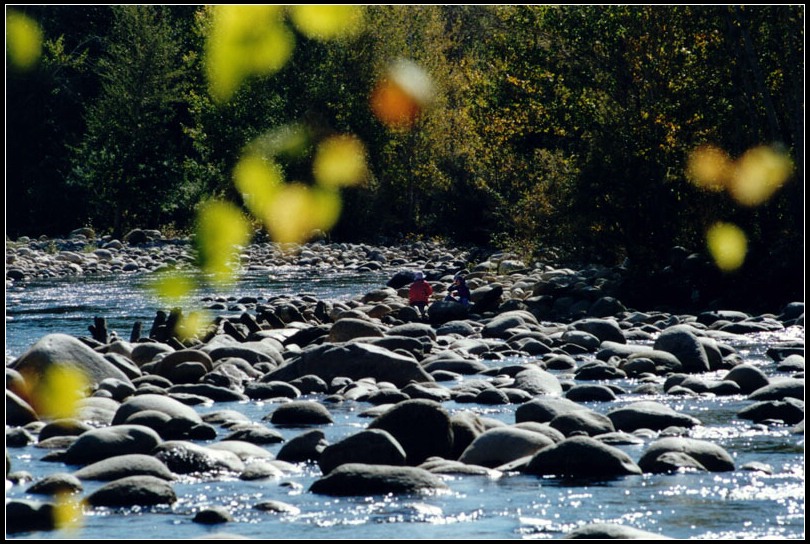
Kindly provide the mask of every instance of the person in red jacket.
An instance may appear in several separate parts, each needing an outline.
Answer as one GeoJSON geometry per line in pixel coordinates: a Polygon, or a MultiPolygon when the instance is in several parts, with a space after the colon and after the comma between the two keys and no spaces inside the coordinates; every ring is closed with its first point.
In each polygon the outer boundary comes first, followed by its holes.
{"type": "Polygon", "coordinates": [[[414,281],[409,288],[409,304],[418,310],[422,319],[427,318],[426,308],[430,297],[433,293],[433,290],[429,283],[425,280],[422,272],[416,272],[414,281]]]}

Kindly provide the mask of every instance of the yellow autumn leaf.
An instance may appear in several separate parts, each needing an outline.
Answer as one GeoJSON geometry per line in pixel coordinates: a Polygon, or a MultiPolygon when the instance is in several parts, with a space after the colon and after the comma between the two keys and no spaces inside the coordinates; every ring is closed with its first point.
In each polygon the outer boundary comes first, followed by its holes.
{"type": "Polygon", "coordinates": [[[83,524],[83,503],[80,498],[72,494],[64,493],[58,493],[55,497],[53,512],[53,519],[55,528],[59,530],[68,531],[77,531],[83,524]]]}
{"type": "Polygon", "coordinates": [[[324,187],[335,188],[360,184],[365,180],[367,173],[366,152],[362,142],[355,137],[348,135],[331,137],[320,144],[317,149],[313,164],[313,172],[316,182],[324,187]]]}
{"type": "Polygon", "coordinates": [[[17,11],[8,11],[6,17],[6,43],[8,60],[17,68],[24,70],[34,67],[38,62],[41,55],[43,38],[42,31],[38,23],[29,17],[17,11]]]}
{"type": "Polygon", "coordinates": [[[363,7],[355,5],[297,5],[289,8],[292,21],[301,33],[310,38],[320,40],[328,40],[341,37],[352,36],[358,33],[362,26],[363,18],[363,7]]]}
{"type": "Polygon", "coordinates": [[[262,216],[272,201],[276,193],[283,182],[283,177],[280,167],[275,163],[265,159],[255,154],[248,154],[241,158],[234,169],[233,176],[236,189],[240,192],[247,207],[254,216],[262,216]]]}
{"type": "Polygon", "coordinates": [[[744,232],[734,224],[719,222],[711,226],[707,233],[707,244],[711,255],[718,268],[727,272],[735,270],[742,266],[746,256],[747,250],[747,238],[744,232]]]}
{"type": "Polygon", "coordinates": [[[739,203],[746,206],[756,206],[764,203],[787,181],[793,171],[793,162],[787,155],[767,146],[759,146],[748,150],[737,162],[729,187],[729,191],[732,197],[739,203]]]}
{"type": "Polygon", "coordinates": [[[206,328],[211,321],[210,315],[203,311],[193,311],[185,315],[184,314],[175,326],[174,334],[179,340],[183,341],[188,339],[202,336],[206,328]]]}
{"type": "Polygon", "coordinates": [[[217,101],[224,102],[230,99],[246,77],[253,75],[271,75],[283,67],[291,56],[294,48],[294,35],[283,23],[283,10],[281,6],[269,5],[217,5],[212,7],[212,22],[205,46],[205,67],[211,96],[217,101]]]}
{"type": "Polygon", "coordinates": [[[189,295],[193,291],[195,287],[194,281],[190,278],[175,272],[165,272],[158,275],[151,284],[152,291],[161,299],[172,301],[178,301],[189,295]]]}
{"type": "Polygon", "coordinates": [[[89,385],[89,381],[86,375],[78,368],[62,365],[50,365],[42,374],[33,389],[33,402],[37,413],[49,419],[58,419],[75,417],[79,401],[86,397],[89,385]]]}
{"type": "Polygon", "coordinates": [[[202,271],[212,275],[214,280],[221,283],[229,281],[234,273],[234,253],[237,248],[246,244],[249,239],[250,233],[249,225],[246,219],[238,208],[232,204],[222,201],[209,201],[203,205],[198,216],[197,237],[197,243],[202,271]]]}
{"type": "Polygon", "coordinates": [[[299,183],[293,183],[284,186],[275,196],[272,203],[266,210],[262,218],[272,239],[279,243],[301,243],[310,239],[315,231],[321,230],[325,231],[331,229],[339,217],[341,206],[340,198],[337,193],[307,186],[299,183]]]}
{"type": "Polygon", "coordinates": [[[687,178],[694,184],[700,187],[714,191],[721,191],[725,187],[733,169],[733,162],[726,152],[714,146],[706,145],[694,150],[689,156],[687,164],[687,178]]]}

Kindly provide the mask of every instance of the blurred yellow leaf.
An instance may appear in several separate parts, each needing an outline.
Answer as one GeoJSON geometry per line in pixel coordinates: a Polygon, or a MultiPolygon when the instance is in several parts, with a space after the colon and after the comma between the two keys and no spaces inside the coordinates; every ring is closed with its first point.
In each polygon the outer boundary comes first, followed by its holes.
{"type": "Polygon", "coordinates": [[[83,502],[74,495],[66,493],[60,493],[55,496],[54,509],[53,508],[54,525],[56,529],[68,531],[74,531],[80,529],[83,523],[83,502]]]}
{"type": "Polygon", "coordinates": [[[313,171],[316,182],[324,187],[335,188],[356,185],[363,182],[367,174],[366,153],[362,142],[353,136],[345,135],[330,138],[319,144],[313,164],[313,171]]]}
{"type": "Polygon", "coordinates": [[[6,43],[8,59],[15,67],[25,70],[31,68],[37,64],[41,55],[43,37],[41,29],[37,22],[25,15],[16,11],[8,11],[6,15],[6,43]]]}
{"type": "Polygon", "coordinates": [[[297,158],[308,154],[311,146],[311,138],[310,131],[302,124],[293,123],[284,125],[278,128],[268,131],[255,139],[248,147],[248,153],[266,157],[292,157],[297,158]]]}
{"type": "Polygon", "coordinates": [[[719,222],[713,225],[707,232],[707,244],[710,252],[718,268],[724,271],[733,271],[740,267],[743,263],[745,259],[747,251],[747,238],[744,232],[734,224],[719,222]]]}
{"type": "Polygon", "coordinates": [[[793,171],[793,162],[787,155],[767,146],[760,146],[751,149],[738,159],[729,188],[732,197],[739,203],[746,206],[756,206],[765,202],[786,182],[793,171]]]}
{"type": "Polygon", "coordinates": [[[261,217],[273,200],[283,181],[283,175],[278,165],[255,154],[248,154],[240,159],[235,168],[233,175],[236,188],[242,194],[245,204],[254,216],[261,217]]]}
{"type": "Polygon", "coordinates": [[[60,365],[51,365],[43,373],[33,389],[33,397],[34,407],[38,414],[51,419],[71,418],[76,416],[78,402],[86,396],[89,382],[85,374],[77,368],[60,365]]]}
{"type": "Polygon", "coordinates": [[[196,337],[200,337],[208,325],[211,321],[210,317],[205,311],[193,311],[187,315],[183,315],[177,324],[173,332],[178,339],[182,341],[196,337]]]}
{"type": "Polygon", "coordinates": [[[307,186],[299,183],[294,183],[283,186],[276,195],[270,205],[262,216],[266,227],[273,240],[279,243],[301,243],[310,239],[315,231],[320,230],[327,231],[336,223],[340,213],[341,205],[340,197],[337,193],[307,186]]]}
{"type": "Polygon", "coordinates": [[[723,190],[733,169],[733,161],[723,150],[714,146],[706,145],[695,150],[689,155],[687,166],[687,177],[694,184],[700,187],[715,191],[723,190]]]}
{"type": "Polygon", "coordinates": [[[166,272],[158,275],[151,285],[153,291],[162,299],[173,301],[178,301],[189,295],[194,289],[195,285],[191,278],[179,274],[175,272],[166,272]]]}
{"type": "Polygon", "coordinates": [[[290,17],[295,25],[303,34],[312,39],[325,40],[354,35],[361,29],[363,20],[363,6],[351,5],[298,5],[290,7],[290,17]]]}
{"type": "Polygon", "coordinates": [[[206,51],[205,64],[209,85],[209,92],[216,101],[223,102],[229,100],[245,78],[252,75],[271,75],[283,67],[289,59],[294,48],[294,35],[283,23],[283,7],[275,5],[216,5],[211,8],[213,13],[210,32],[206,40],[206,51]]]}
{"type": "Polygon", "coordinates": [[[237,247],[245,245],[249,239],[250,233],[249,223],[238,208],[232,204],[222,201],[209,201],[203,205],[198,217],[197,242],[202,271],[213,275],[215,282],[227,282],[232,278],[234,271],[234,252],[237,247]]]}

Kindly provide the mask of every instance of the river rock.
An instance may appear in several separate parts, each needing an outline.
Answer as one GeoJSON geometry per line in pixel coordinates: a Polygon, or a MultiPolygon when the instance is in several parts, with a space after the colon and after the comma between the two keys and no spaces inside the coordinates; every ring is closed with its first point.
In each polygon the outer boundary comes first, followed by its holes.
{"type": "Polygon", "coordinates": [[[39,421],[39,417],[32,406],[19,396],[10,390],[6,388],[6,407],[5,411],[6,417],[6,424],[14,426],[23,426],[35,421],[39,421]]]}
{"type": "Polygon", "coordinates": [[[228,472],[233,473],[241,473],[245,467],[244,463],[237,455],[230,451],[213,449],[191,442],[183,440],[165,441],[157,446],[151,453],[159,460],[165,464],[170,471],[177,474],[204,474],[228,472]]]}
{"type": "Polygon", "coordinates": [[[449,489],[440,477],[420,468],[409,466],[395,466],[373,465],[358,463],[350,463],[341,465],[325,476],[315,481],[308,490],[312,493],[333,496],[355,496],[401,494],[406,494],[449,489]]]}
{"type": "Polygon", "coordinates": [[[516,423],[529,422],[547,423],[554,419],[558,415],[581,410],[587,410],[587,408],[569,399],[563,398],[538,398],[521,405],[515,410],[515,417],[516,423]]]}
{"type": "Polygon", "coordinates": [[[641,429],[650,429],[654,431],[660,431],[672,426],[690,428],[701,424],[701,421],[694,417],[677,412],[668,406],[654,401],[640,401],[608,411],[606,415],[610,419],[617,430],[631,432],[641,429]]]}
{"type": "Polygon", "coordinates": [[[759,401],[741,410],[736,414],[739,418],[752,421],[756,423],[766,422],[770,420],[781,421],[789,425],[797,424],[804,420],[805,414],[803,401],[792,397],[787,397],[783,400],[773,400],[759,401]]]}
{"type": "Polygon", "coordinates": [[[140,394],[132,397],[128,399],[119,406],[116,411],[112,422],[113,426],[122,423],[131,417],[135,413],[146,410],[151,410],[161,412],[167,415],[178,423],[185,422],[189,428],[202,423],[202,419],[198,413],[193,408],[188,406],[177,400],[167,396],[155,394],[140,394]]]}
{"type": "Polygon", "coordinates": [[[565,397],[575,402],[608,402],[617,400],[615,392],[610,388],[604,385],[598,384],[576,384],[565,392],[565,397]]]}
{"type": "Polygon", "coordinates": [[[686,453],[677,451],[667,451],[659,456],[648,465],[648,472],[658,474],[665,474],[688,471],[697,472],[709,472],[697,459],[686,453]]]}
{"type": "Polygon", "coordinates": [[[551,427],[559,431],[567,437],[585,433],[588,437],[613,432],[616,430],[611,420],[603,414],[587,409],[556,415],[549,423],[551,427]]]}
{"type": "Polygon", "coordinates": [[[397,442],[401,445],[407,456],[407,464],[411,466],[417,466],[429,457],[436,456],[448,458],[453,450],[453,433],[449,414],[440,404],[434,401],[419,399],[414,399],[401,402],[373,420],[366,428],[384,430],[391,434],[397,442]]]}
{"type": "Polygon", "coordinates": [[[696,460],[709,471],[714,472],[734,471],[734,463],[732,457],[721,447],[711,442],[683,437],[664,437],[652,443],[644,452],[638,462],[639,467],[645,472],[653,472],[657,465],[657,458],[666,452],[679,452],[687,454],[696,460]]]}
{"type": "Polygon", "coordinates": [[[160,342],[146,342],[136,344],[132,349],[130,357],[137,366],[141,367],[155,360],[159,355],[171,353],[175,351],[173,347],[167,344],[160,342]]]}
{"type": "Polygon", "coordinates": [[[130,476],[141,475],[147,475],[169,481],[174,480],[175,476],[164,463],[151,455],[143,454],[125,454],[107,458],[85,466],[74,472],[73,476],[81,480],[111,481],[130,476]]]}
{"type": "Polygon", "coordinates": [[[27,493],[45,495],[58,495],[80,493],[83,489],[82,482],[74,475],[66,473],[52,473],[33,483],[26,491],[27,493]]]}
{"type": "Polygon", "coordinates": [[[163,504],[171,504],[177,501],[177,497],[171,485],[161,478],[145,475],[139,476],[130,476],[109,482],[92,493],[85,499],[86,503],[92,506],[122,507],[139,506],[149,506],[163,504]]]}
{"type": "Polygon", "coordinates": [[[463,321],[469,317],[470,311],[470,307],[453,301],[435,301],[428,307],[428,316],[430,324],[436,327],[452,322],[463,321]]]}
{"type": "Polygon", "coordinates": [[[539,450],[554,443],[554,441],[542,434],[512,426],[490,428],[475,438],[459,457],[458,461],[463,463],[493,468],[503,465],[516,459],[534,454],[539,450]]]}
{"type": "Polygon", "coordinates": [[[610,341],[603,341],[595,355],[596,360],[607,361],[614,357],[627,358],[635,354],[640,354],[642,356],[653,349],[651,346],[638,344],[626,344],[610,341]]]}
{"type": "Polygon", "coordinates": [[[684,325],[675,325],[664,330],[655,341],[653,348],[671,353],[676,356],[683,366],[684,372],[691,373],[697,373],[708,372],[711,368],[705,349],[691,327],[684,325]]]}
{"type": "Polygon", "coordinates": [[[292,426],[321,425],[330,424],[334,422],[331,414],[323,405],[315,401],[302,400],[300,401],[293,401],[281,405],[272,412],[268,419],[275,425],[292,426]]]}
{"type": "Polygon", "coordinates": [[[612,342],[618,344],[623,344],[627,343],[624,333],[615,320],[606,318],[602,319],[592,318],[585,318],[572,322],[570,327],[576,330],[587,332],[598,338],[600,342],[612,342]]]}
{"type": "Polygon", "coordinates": [[[384,333],[381,327],[369,321],[363,319],[347,318],[340,318],[332,326],[329,332],[328,337],[330,342],[335,343],[347,342],[354,339],[367,337],[372,338],[384,337],[384,333]]]}
{"type": "Polygon", "coordinates": [[[23,499],[15,499],[6,501],[5,519],[6,531],[9,534],[13,534],[36,531],[48,531],[53,530],[56,526],[54,512],[55,508],[52,503],[42,502],[23,499]]]}
{"type": "Polygon", "coordinates": [[[37,438],[41,441],[56,436],[78,436],[94,427],[85,422],[74,418],[65,418],[51,421],[44,426],[40,430],[37,438]]]}
{"type": "Polygon", "coordinates": [[[327,474],[339,466],[348,463],[361,463],[375,465],[405,466],[406,462],[406,453],[402,447],[390,433],[381,429],[368,429],[349,436],[340,441],[325,447],[318,459],[318,464],[323,474],[327,474]]]}
{"type": "Polygon", "coordinates": [[[670,539],[670,537],[663,536],[656,533],[616,524],[602,523],[590,523],[577,528],[569,532],[561,538],[568,539],[583,539],[592,540],[621,539],[628,540],[630,539],[645,540],[670,539]]]}
{"type": "Polygon", "coordinates": [[[86,465],[111,457],[119,455],[140,453],[145,455],[162,442],[160,436],[153,429],[140,425],[115,425],[115,426],[90,430],[78,436],[64,454],[63,461],[69,464],[86,465]]]}
{"type": "Polygon", "coordinates": [[[329,444],[323,431],[319,429],[312,429],[294,437],[285,443],[281,448],[276,455],[277,460],[293,463],[308,462],[312,461],[317,462],[323,451],[329,444]]]}
{"type": "Polygon", "coordinates": [[[804,380],[793,378],[781,378],[772,380],[769,384],[754,391],[750,394],[748,398],[755,401],[776,400],[782,400],[789,398],[804,400],[804,380]]]}
{"type": "Polygon", "coordinates": [[[57,368],[71,370],[80,372],[91,386],[95,386],[106,378],[114,378],[129,383],[130,379],[124,373],[98,353],[76,338],[63,333],[52,333],[41,338],[21,356],[8,366],[21,373],[33,388],[35,397],[40,387],[41,380],[50,369],[57,368]]]}
{"type": "Polygon", "coordinates": [[[515,375],[512,387],[525,391],[534,395],[557,396],[562,395],[563,389],[557,377],[550,373],[538,367],[536,368],[529,368],[519,372],[515,375]]]}
{"type": "Polygon", "coordinates": [[[412,358],[391,351],[381,347],[360,343],[340,345],[327,344],[305,348],[286,364],[266,375],[266,380],[278,380],[287,382],[306,375],[316,375],[328,383],[336,377],[346,377],[357,380],[370,377],[383,382],[390,382],[399,387],[403,387],[412,381],[419,382],[430,382],[434,379],[412,358]]]}
{"type": "Polygon", "coordinates": [[[605,444],[593,438],[584,436],[575,436],[544,448],[533,455],[522,471],[540,476],[553,476],[565,478],[578,478],[587,477],[600,478],[642,474],[641,469],[628,455],[618,448],[605,444]]]}

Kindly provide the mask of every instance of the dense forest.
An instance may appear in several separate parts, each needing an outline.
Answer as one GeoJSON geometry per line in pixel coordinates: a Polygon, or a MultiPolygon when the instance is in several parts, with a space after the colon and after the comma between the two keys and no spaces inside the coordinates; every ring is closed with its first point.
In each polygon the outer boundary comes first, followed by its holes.
{"type": "Polygon", "coordinates": [[[34,22],[42,37],[37,61],[28,66],[9,61],[15,52],[7,45],[6,96],[6,236],[62,235],[82,225],[117,237],[135,227],[192,233],[200,211],[212,198],[233,203],[259,223],[297,222],[298,211],[317,206],[326,218],[300,227],[324,227],[334,241],[370,241],[436,238],[513,250],[528,260],[553,256],[562,260],[629,266],[638,273],[637,297],[653,296],[645,286],[653,272],[682,265],[672,248],[705,253],[713,225],[731,225],[744,236],[745,262],[713,274],[744,297],[766,301],[804,300],[804,5],[712,6],[558,6],[390,5],[355,6],[338,33],[316,12],[271,5],[217,19],[216,8],[184,5],[6,6],[7,43],[12,15],[34,22]],[[255,153],[271,155],[278,179],[298,181],[271,218],[258,217],[256,206],[269,199],[249,194],[240,177],[255,153]],[[363,151],[355,180],[325,182],[312,170],[324,142],[334,135],[363,151]],[[752,169],[763,174],[765,189],[740,195],[743,185],[727,181],[752,169]],[[233,50],[211,45],[216,36],[233,50]]]}

